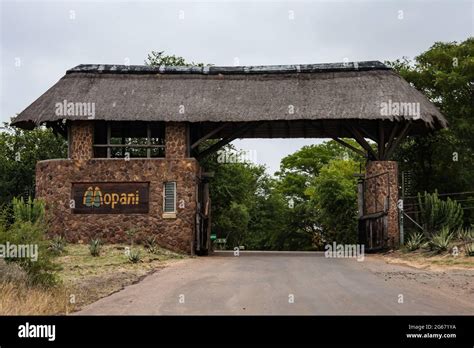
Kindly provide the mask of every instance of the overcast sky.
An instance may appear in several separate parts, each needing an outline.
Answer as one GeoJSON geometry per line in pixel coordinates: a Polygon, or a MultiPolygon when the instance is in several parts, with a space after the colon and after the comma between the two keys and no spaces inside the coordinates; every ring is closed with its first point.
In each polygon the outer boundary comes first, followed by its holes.
{"type": "MultiPolygon", "coordinates": [[[[142,64],[150,50],[160,50],[185,57],[189,61],[211,63],[215,65],[252,65],[313,63],[369,60],[391,60],[405,56],[412,58],[427,49],[436,41],[462,41],[474,34],[474,0],[419,1],[415,0],[401,1],[232,1],[79,1],[1,1],[1,91],[0,120],[5,121],[24,109],[63,76],[66,70],[79,64],[92,63],[115,64],[142,64]]],[[[322,140],[289,139],[259,140],[234,141],[236,147],[256,151],[258,162],[267,165],[271,174],[278,169],[281,158],[307,144],[316,143],[322,140]]]]}

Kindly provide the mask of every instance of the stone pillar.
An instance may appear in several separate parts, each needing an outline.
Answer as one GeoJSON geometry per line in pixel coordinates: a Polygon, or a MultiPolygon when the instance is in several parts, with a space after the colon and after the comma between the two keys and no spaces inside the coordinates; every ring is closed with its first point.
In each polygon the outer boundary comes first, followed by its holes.
{"type": "Polygon", "coordinates": [[[90,160],[93,156],[94,127],[93,122],[81,121],[76,121],[71,123],[71,128],[69,134],[72,137],[69,140],[69,147],[70,145],[69,154],[71,159],[78,160],[90,160]]]}
{"type": "Polygon", "coordinates": [[[165,130],[165,155],[167,159],[180,159],[184,158],[189,157],[187,150],[188,145],[187,128],[187,123],[171,122],[167,122],[165,130]]]}
{"type": "Polygon", "coordinates": [[[398,210],[397,206],[398,198],[398,166],[396,161],[368,161],[366,165],[364,201],[364,206],[365,210],[364,215],[368,215],[385,211],[387,214],[387,235],[388,239],[387,246],[391,248],[395,248],[399,246],[400,239],[399,230],[398,210]]]}

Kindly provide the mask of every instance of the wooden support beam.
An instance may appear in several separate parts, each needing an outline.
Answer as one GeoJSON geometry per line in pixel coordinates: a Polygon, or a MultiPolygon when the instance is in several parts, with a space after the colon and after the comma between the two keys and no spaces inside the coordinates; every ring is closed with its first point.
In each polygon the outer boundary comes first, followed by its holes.
{"type": "Polygon", "coordinates": [[[366,139],[367,138],[368,138],[372,140],[373,141],[378,143],[378,139],[377,136],[376,136],[372,134],[367,130],[363,127],[360,127],[360,131],[362,132],[366,139]]]}
{"type": "Polygon", "coordinates": [[[345,147],[346,147],[357,153],[362,156],[366,158],[367,156],[367,154],[361,150],[356,148],[353,146],[349,144],[341,139],[337,137],[332,137],[332,139],[345,147]]]}
{"type": "Polygon", "coordinates": [[[364,138],[360,132],[359,133],[358,129],[352,126],[348,126],[347,128],[349,132],[353,135],[355,139],[368,153],[370,159],[370,157],[376,160],[379,160],[378,154],[374,151],[370,145],[364,138]]]}
{"type": "Polygon", "coordinates": [[[329,132],[321,125],[321,127],[322,133],[326,135],[331,138],[338,143],[352,150],[360,155],[365,158],[368,158],[367,153],[359,149],[358,149],[344,141],[338,137],[334,135],[329,132]]]}
{"type": "Polygon", "coordinates": [[[216,151],[220,148],[224,146],[243,135],[246,132],[252,128],[256,128],[256,123],[251,122],[253,123],[246,123],[238,128],[237,129],[233,134],[225,138],[224,138],[215,144],[204,150],[196,155],[196,158],[199,160],[207,156],[216,151]]]}
{"type": "Polygon", "coordinates": [[[411,126],[411,121],[407,122],[402,130],[396,138],[391,145],[387,150],[385,154],[385,157],[387,161],[391,156],[397,147],[400,143],[403,138],[404,138],[408,131],[411,126]]]}
{"type": "Polygon", "coordinates": [[[301,121],[303,134],[303,138],[307,138],[307,128],[305,122],[306,121],[301,121]]]}
{"type": "MultiPolygon", "coordinates": [[[[395,123],[391,131],[388,141],[386,145],[386,148],[384,152],[386,156],[386,154],[388,149],[392,146],[394,139],[397,134],[400,124],[401,123],[397,123],[399,122],[395,123]]],[[[386,157],[385,155],[384,157],[386,157]]]]}
{"type": "Polygon", "coordinates": [[[291,137],[291,122],[287,120],[286,122],[285,120],[286,126],[286,137],[289,138],[291,137]]]}
{"type": "Polygon", "coordinates": [[[195,148],[204,141],[208,139],[223,129],[229,124],[225,123],[224,124],[218,127],[206,134],[196,141],[191,145],[191,149],[193,149],[195,148]]]}

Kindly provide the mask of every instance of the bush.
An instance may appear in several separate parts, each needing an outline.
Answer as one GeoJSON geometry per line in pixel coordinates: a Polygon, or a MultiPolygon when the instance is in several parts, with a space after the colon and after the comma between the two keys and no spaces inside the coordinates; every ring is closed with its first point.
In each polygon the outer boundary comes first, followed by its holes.
{"type": "Polygon", "coordinates": [[[450,231],[454,231],[461,227],[463,220],[463,211],[461,206],[458,202],[454,201],[449,198],[445,201],[439,198],[437,191],[435,193],[431,194],[424,192],[424,196],[418,193],[418,201],[420,209],[419,218],[428,237],[436,234],[436,231],[439,231],[446,227],[450,231]]]}
{"type": "Polygon", "coordinates": [[[50,250],[52,254],[57,255],[55,256],[62,254],[64,251],[66,242],[62,236],[54,236],[50,242],[49,246],[49,250],[50,250]]]}
{"type": "Polygon", "coordinates": [[[462,229],[462,228],[457,231],[457,238],[462,241],[466,242],[470,242],[474,240],[474,228],[466,228],[462,229]]]}
{"type": "Polygon", "coordinates": [[[470,256],[468,257],[474,256],[474,243],[471,242],[471,243],[466,244],[465,247],[465,252],[466,256],[470,256]]]}
{"type": "Polygon", "coordinates": [[[1,259],[0,260],[0,283],[17,283],[15,284],[21,283],[25,284],[28,283],[28,276],[24,269],[16,263],[8,263],[1,259]]]}
{"type": "Polygon", "coordinates": [[[137,232],[137,230],[133,228],[126,230],[125,233],[130,239],[130,243],[133,247],[134,241],[134,239],[137,232]]]}
{"type": "Polygon", "coordinates": [[[13,198],[12,203],[14,220],[22,222],[40,223],[44,222],[45,210],[45,205],[43,201],[35,199],[33,201],[30,196],[25,203],[23,197],[18,198],[13,198]]]}
{"type": "Polygon", "coordinates": [[[159,249],[157,244],[156,242],[156,238],[155,236],[151,236],[147,238],[146,239],[144,245],[146,250],[151,253],[153,254],[157,253],[159,249]]]}
{"type": "Polygon", "coordinates": [[[418,232],[419,233],[414,233],[410,235],[405,245],[408,250],[410,251],[414,251],[418,249],[423,245],[423,241],[424,237],[422,233],[418,232]]]}
{"type": "Polygon", "coordinates": [[[101,249],[102,247],[102,243],[100,239],[92,239],[90,242],[89,246],[90,254],[94,257],[100,256],[101,249]]]}
{"type": "Polygon", "coordinates": [[[0,229],[0,244],[5,245],[15,245],[16,247],[25,246],[33,254],[27,255],[17,255],[14,257],[6,257],[5,260],[8,263],[16,263],[27,273],[30,284],[39,284],[47,286],[53,285],[57,283],[57,278],[54,272],[58,270],[58,266],[54,264],[51,252],[48,249],[49,246],[45,236],[46,229],[43,223],[34,223],[27,221],[17,221],[12,224],[8,230],[4,229],[0,229]]]}
{"type": "Polygon", "coordinates": [[[428,244],[431,250],[438,252],[446,251],[449,247],[449,245],[452,239],[453,239],[453,235],[450,231],[448,227],[444,227],[440,232],[432,236],[428,244]]]}
{"type": "Polygon", "coordinates": [[[315,204],[317,223],[322,229],[322,237],[326,243],[336,242],[342,244],[352,244],[357,243],[357,179],[353,176],[359,169],[358,163],[352,160],[333,160],[321,168],[319,176],[314,180],[314,186],[308,188],[305,193],[309,195],[315,204]]]}
{"type": "Polygon", "coordinates": [[[137,263],[141,261],[141,255],[139,250],[137,249],[131,249],[129,254],[128,257],[129,261],[133,263],[137,263]]]}

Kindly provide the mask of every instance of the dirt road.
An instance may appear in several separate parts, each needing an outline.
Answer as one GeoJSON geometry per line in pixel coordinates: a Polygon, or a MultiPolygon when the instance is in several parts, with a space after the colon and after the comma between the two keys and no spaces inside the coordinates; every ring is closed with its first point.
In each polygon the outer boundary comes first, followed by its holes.
{"type": "Polygon", "coordinates": [[[474,271],[468,270],[437,272],[416,269],[404,266],[387,264],[379,258],[368,256],[361,262],[351,259],[326,259],[322,253],[275,253],[255,252],[235,256],[231,253],[182,260],[149,276],[142,281],[86,307],[76,314],[165,314],[291,314],[314,315],[349,314],[355,315],[370,314],[474,314],[474,271]]]}

